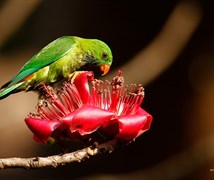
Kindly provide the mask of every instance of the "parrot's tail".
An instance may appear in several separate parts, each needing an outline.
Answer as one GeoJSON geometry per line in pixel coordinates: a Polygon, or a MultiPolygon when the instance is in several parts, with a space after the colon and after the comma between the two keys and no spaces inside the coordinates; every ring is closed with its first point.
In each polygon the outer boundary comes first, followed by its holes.
{"type": "Polygon", "coordinates": [[[4,99],[5,98],[11,94],[16,92],[14,91],[25,82],[20,82],[18,83],[8,87],[2,86],[2,89],[0,89],[0,100],[4,99]]]}

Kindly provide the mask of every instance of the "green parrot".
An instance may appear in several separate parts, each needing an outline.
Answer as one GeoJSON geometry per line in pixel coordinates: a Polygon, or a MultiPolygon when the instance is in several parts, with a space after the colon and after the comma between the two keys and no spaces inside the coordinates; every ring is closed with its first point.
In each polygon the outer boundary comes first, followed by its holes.
{"type": "Polygon", "coordinates": [[[110,48],[103,42],[99,40],[95,39],[87,39],[74,36],[64,36],[55,40],[42,49],[29,60],[21,69],[15,77],[1,87],[0,92],[0,99],[2,99],[13,93],[21,91],[37,90],[41,83],[48,84],[55,83],[63,79],[68,79],[73,72],[82,69],[91,70],[96,67],[99,67],[103,74],[102,75],[107,74],[109,70],[112,63],[113,56],[110,48]]]}

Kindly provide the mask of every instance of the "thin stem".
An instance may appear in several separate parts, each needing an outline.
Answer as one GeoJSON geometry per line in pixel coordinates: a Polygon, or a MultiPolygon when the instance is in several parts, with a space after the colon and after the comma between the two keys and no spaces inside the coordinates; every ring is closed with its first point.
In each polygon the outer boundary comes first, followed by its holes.
{"type": "Polygon", "coordinates": [[[115,139],[110,141],[109,141],[99,145],[94,145],[74,152],[68,153],[61,155],[54,155],[45,157],[41,157],[21,158],[14,157],[12,158],[4,158],[0,159],[0,169],[13,168],[18,168],[31,169],[48,167],[52,167],[56,168],[56,167],[64,165],[75,162],[81,162],[86,159],[88,159],[92,156],[94,156],[102,153],[107,152],[111,153],[114,150],[119,146],[119,142],[115,139]]]}

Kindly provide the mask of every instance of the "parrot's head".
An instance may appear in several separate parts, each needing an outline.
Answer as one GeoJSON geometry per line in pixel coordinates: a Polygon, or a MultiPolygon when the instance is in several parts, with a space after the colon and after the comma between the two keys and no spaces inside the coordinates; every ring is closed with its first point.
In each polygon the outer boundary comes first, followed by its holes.
{"type": "Polygon", "coordinates": [[[82,48],[86,55],[85,56],[84,61],[86,61],[86,64],[94,66],[99,67],[100,71],[102,71],[102,75],[104,75],[108,73],[113,60],[113,56],[111,50],[107,44],[102,41],[95,39],[83,39],[82,43],[81,44],[82,48]]]}

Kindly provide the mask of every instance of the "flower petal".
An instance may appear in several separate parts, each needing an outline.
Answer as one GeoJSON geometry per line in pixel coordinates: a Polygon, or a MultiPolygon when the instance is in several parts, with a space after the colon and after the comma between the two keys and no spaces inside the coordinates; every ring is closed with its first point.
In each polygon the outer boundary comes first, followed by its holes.
{"type": "Polygon", "coordinates": [[[77,131],[81,135],[86,135],[92,133],[97,130],[97,129],[103,125],[108,121],[114,116],[114,113],[108,111],[103,109],[94,107],[89,105],[84,105],[79,109],[78,109],[72,119],[70,128],[71,132],[72,133],[77,131]]]}
{"type": "Polygon", "coordinates": [[[147,117],[147,118],[146,122],[142,128],[139,132],[137,136],[137,137],[144,133],[145,131],[149,130],[152,122],[153,117],[148,113],[141,108],[139,108],[138,113],[137,111],[138,115],[143,115],[147,117]]]}
{"type": "Polygon", "coordinates": [[[89,80],[91,81],[94,77],[94,76],[93,72],[89,71],[83,71],[78,73],[73,80],[73,82],[80,95],[81,99],[83,103],[83,104],[87,104],[90,100],[91,94],[90,96],[90,91],[88,82],[89,80]]]}
{"type": "Polygon", "coordinates": [[[152,116],[146,112],[146,111],[141,108],[140,107],[135,115],[131,115],[121,116],[118,118],[119,128],[119,133],[115,137],[123,141],[130,141],[136,138],[149,129],[152,121],[152,116]]]}
{"type": "Polygon", "coordinates": [[[28,117],[24,119],[28,127],[33,133],[35,137],[34,138],[35,140],[39,142],[46,143],[53,132],[55,130],[60,126],[62,122],[61,121],[53,120],[48,120],[36,118],[28,117]]]}
{"type": "Polygon", "coordinates": [[[77,111],[72,111],[74,112],[71,112],[60,119],[63,121],[62,127],[61,125],[60,129],[62,129],[62,130],[66,128],[69,129],[70,129],[70,125],[76,112],[77,111]]]}
{"type": "Polygon", "coordinates": [[[109,138],[114,138],[116,134],[120,133],[119,132],[119,126],[118,119],[114,119],[116,118],[112,119],[105,124],[99,129],[99,133],[103,136],[109,138]]]}

